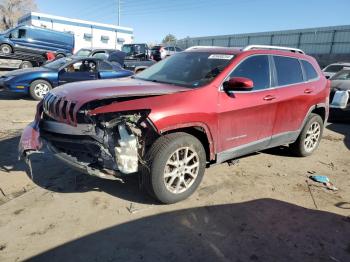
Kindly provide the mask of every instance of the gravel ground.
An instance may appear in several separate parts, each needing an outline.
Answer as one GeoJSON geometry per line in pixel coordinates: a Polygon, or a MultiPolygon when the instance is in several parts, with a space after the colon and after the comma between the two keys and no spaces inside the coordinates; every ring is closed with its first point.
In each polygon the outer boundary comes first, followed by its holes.
{"type": "Polygon", "coordinates": [[[125,184],[86,176],[64,166],[48,154],[36,155],[33,160],[34,178],[30,179],[26,173],[26,166],[17,160],[17,145],[21,131],[25,125],[33,119],[36,103],[25,96],[10,95],[0,91],[0,261],[161,261],[345,261],[350,261],[350,124],[328,124],[319,149],[313,156],[306,158],[296,158],[290,155],[286,146],[254,154],[241,159],[237,165],[220,164],[207,169],[203,182],[195,194],[188,200],[169,206],[157,204],[140,189],[137,176],[130,177],[125,184]],[[307,180],[310,172],[328,176],[339,190],[335,192],[328,190],[322,185],[307,180]]]}

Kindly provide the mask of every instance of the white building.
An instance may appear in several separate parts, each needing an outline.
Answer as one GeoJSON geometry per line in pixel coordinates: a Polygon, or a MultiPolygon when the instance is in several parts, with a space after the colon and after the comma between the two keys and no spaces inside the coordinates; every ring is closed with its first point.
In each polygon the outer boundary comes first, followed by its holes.
{"type": "Polygon", "coordinates": [[[93,22],[57,16],[34,12],[31,12],[18,20],[18,25],[29,25],[46,28],[54,30],[73,33],[75,37],[75,49],[76,51],[82,48],[105,48],[120,49],[123,44],[133,43],[133,29],[131,28],[124,27],[107,24],[93,22]]]}

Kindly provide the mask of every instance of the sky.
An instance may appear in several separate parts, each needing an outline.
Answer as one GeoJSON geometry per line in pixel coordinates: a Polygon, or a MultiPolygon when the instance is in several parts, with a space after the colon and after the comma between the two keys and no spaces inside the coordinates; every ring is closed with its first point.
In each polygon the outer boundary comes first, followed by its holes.
{"type": "MultiPolygon", "coordinates": [[[[349,8],[350,10],[350,0],[293,0],[175,0],[120,0],[121,12],[120,25],[133,28],[135,41],[140,42],[155,43],[160,42],[169,33],[173,34],[179,39],[187,37],[259,32],[292,29],[338,25],[350,25],[349,8]]],[[[117,12],[118,0],[36,0],[39,12],[79,19],[111,24],[117,24],[118,19],[117,12]]]]}

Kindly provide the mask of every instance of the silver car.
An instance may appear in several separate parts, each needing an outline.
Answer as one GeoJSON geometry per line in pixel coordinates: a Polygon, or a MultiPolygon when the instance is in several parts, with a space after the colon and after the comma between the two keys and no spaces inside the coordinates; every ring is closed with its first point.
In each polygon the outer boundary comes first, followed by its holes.
{"type": "Polygon", "coordinates": [[[322,70],[323,71],[326,78],[330,78],[342,70],[346,67],[350,67],[350,63],[344,62],[337,62],[339,63],[334,63],[329,65],[322,70]]]}
{"type": "Polygon", "coordinates": [[[337,111],[338,114],[342,112],[343,117],[349,118],[350,116],[350,98],[349,100],[350,92],[350,68],[347,68],[342,70],[334,75],[330,78],[331,82],[331,86],[330,101],[331,101],[330,108],[332,108],[332,111],[337,111]]]}

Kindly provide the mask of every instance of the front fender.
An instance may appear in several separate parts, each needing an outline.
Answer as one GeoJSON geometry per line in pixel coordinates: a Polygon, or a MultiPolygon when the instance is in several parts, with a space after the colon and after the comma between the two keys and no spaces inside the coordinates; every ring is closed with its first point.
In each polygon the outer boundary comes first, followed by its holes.
{"type": "Polygon", "coordinates": [[[212,134],[209,127],[204,123],[202,122],[189,122],[187,123],[182,123],[170,126],[168,126],[160,130],[159,131],[160,134],[167,132],[176,130],[184,128],[187,128],[194,127],[192,128],[199,127],[204,130],[206,136],[209,143],[210,157],[211,161],[215,159],[215,143],[214,143],[212,134]]]}

